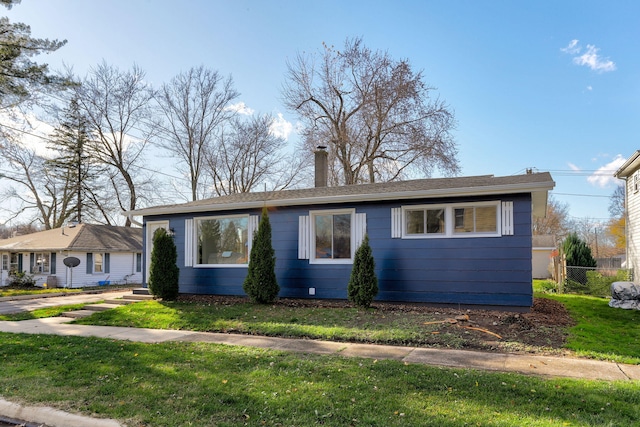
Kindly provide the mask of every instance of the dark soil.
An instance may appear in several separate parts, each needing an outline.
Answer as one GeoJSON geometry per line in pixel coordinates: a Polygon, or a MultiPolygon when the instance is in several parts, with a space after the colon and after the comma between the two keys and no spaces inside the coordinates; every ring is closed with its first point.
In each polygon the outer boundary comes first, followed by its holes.
{"type": "MultiPolygon", "coordinates": [[[[425,345],[439,347],[451,347],[496,352],[551,354],[569,353],[563,348],[567,335],[567,329],[575,323],[564,306],[558,302],[543,298],[535,298],[533,306],[529,312],[521,313],[493,310],[467,309],[458,309],[428,306],[419,304],[374,302],[370,308],[381,314],[378,318],[382,320],[386,317],[397,319],[405,315],[407,323],[416,323],[416,318],[429,327],[424,332],[430,336],[421,343],[407,343],[411,345],[425,345]],[[425,318],[430,320],[424,323],[425,318]]],[[[347,301],[335,300],[297,299],[281,298],[273,306],[297,308],[333,308],[354,307],[347,301]]],[[[246,303],[247,299],[242,297],[199,295],[180,295],[179,300],[184,301],[228,305],[246,303]]]]}

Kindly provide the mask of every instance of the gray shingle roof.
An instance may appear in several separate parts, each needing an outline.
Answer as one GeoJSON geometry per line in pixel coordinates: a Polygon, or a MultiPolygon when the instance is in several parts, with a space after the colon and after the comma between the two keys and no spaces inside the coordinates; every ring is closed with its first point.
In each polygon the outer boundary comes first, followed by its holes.
{"type": "Polygon", "coordinates": [[[89,224],[80,224],[74,227],[64,227],[15,237],[8,239],[0,240],[0,251],[57,251],[61,250],[74,251],[128,252],[142,252],[142,230],[139,228],[89,224]]]}
{"type": "Polygon", "coordinates": [[[492,175],[427,179],[356,185],[299,189],[276,191],[242,193],[179,204],[168,205],[145,208],[123,213],[127,215],[155,215],[188,212],[196,212],[259,207],[265,204],[269,206],[285,206],[387,200],[394,200],[487,194],[529,193],[542,192],[546,203],[546,193],[556,185],[548,172],[531,174],[496,177],[492,175]]]}

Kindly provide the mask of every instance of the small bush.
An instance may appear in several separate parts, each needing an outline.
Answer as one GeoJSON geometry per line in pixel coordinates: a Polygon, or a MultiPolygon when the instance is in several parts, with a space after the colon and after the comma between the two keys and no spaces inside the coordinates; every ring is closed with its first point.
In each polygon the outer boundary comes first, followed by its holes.
{"type": "Polygon", "coordinates": [[[378,292],[378,281],[375,272],[375,262],[369,242],[368,235],[365,236],[364,240],[356,252],[350,279],[348,285],[348,299],[356,305],[365,308],[369,307],[378,292]]]}
{"type": "Polygon", "coordinates": [[[558,293],[558,287],[557,283],[551,280],[534,280],[533,289],[534,287],[534,292],[547,293],[558,293]]]}
{"type": "Polygon", "coordinates": [[[36,282],[32,275],[28,274],[24,272],[17,272],[14,274],[10,275],[8,283],[10,287],[19,288],[28,288],[35,287],[36,282]]]}
{"type": "Polygon", "coordinates": [[[257,232],[253,238],[247,275],[243,284],[243,289],[252,301],[258,303],[263,304],[272,303],[277,297],[280,290],[275,273],[275,262],[276,264],[275,252],[272,246],[271,237],[271,228],[267,210],[265,206],[262,211],[261,219],[258,228],[257,232]]]}
{"type": "Polygon", "coordinates": [[[148,282],[150,292],[155,296],[165,300],[175,300],[179,293],[179,269],[177,265],[177,250],[172,236],[170,236],[164,228],[160,228],[154,232],[153,241],[153,249],[151,255],[151,261],[148,282]]]}

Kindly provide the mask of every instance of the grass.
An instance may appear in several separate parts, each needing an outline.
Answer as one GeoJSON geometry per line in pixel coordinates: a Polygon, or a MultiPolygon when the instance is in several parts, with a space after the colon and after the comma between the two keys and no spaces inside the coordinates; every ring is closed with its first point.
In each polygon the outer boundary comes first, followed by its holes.
{"type": "Polygon", "coordinates": [[[640,364],[640,330],[637,326],[640,321],[640,312],[636,310],[627,310],[608,307],[608,299],[581,295],[560,294],[552,295],[547,294],[535,296],[550,298],[563,303],[577,324],[569,330],[569,335],[566,347],[581,356],[603,360],[609,360],[623,363],[640,364]]]}
{"type": "Polygon", "coordinates": [[[462,343],[455,335],[447,333],[446,325],[440,324],[424,325],[434,319],[427,313],[381,312],[373,309],[365,310],[355,308],[303,307],[288,307],[242,303],[232,305],[216,304],[209,305],[187,302],[169,302],[145,301],[98,313],[84,319],[79,319],[74,323],[97,325],[186,330],[213,332],[236,333],[356,342],[365,342],[395,345],[434,345],[445,341],[451,347],[457,347],[462,343]]]}
{"type": "Polygon", "coordinates": [[[82,304],[73,304],[39,309],[29,312],[23,312],[12,314],[0,315],[0,321],[18,321],[59,316],[63,313],[68,311],[81,310],[88,304],[80,303],[82,304]]]}
{"type": "Polygon", "coordinates": [[[0,297],[9,297],[25,295],[35,295],[55,293],[70,293],[79,292],[83,289],[56,288],[52,288],[46,289],[33,287],[25,288],[9,288],[5,287],[0,289],[0,297]]]}
{"type": "Polygon", "coordinates": [[[269,350],[200,343],[177,343],[147,344],[92,338],[10,334],[0,334],[0,395],[9,400],[51,405],[60,409],[122,420],[130,426],[315,426],[502,426],[634,426],[640,418],[640,388],[634,383],[535,378],[518,375],[438,368],[388,361],[294,354],[269,350]]]}

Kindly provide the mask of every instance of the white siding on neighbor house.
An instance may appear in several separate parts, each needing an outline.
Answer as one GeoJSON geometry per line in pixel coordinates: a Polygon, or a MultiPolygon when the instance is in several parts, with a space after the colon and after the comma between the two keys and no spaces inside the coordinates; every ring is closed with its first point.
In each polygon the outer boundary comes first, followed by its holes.
{"type": "Polygon", "coordinates": [[[551,253],[554,248],[534,248],[532,252],[532,275],[533,279],[547,279],[552,277],[550,269],[551,263],[551,253]]]}
{"type": "Polygon", "coordinates": [[[635,272],[639,272],[640,264],[640,192],[634,188],[635,175],[639,172],[637,171],[627,179],[627,210],[628,214],[627,235],[627,246],[628,250],[627,257],[627,268],[633,268],[635,272]]]}
{"type": "MultiPolygon", "coordinates": [[[[109,253],[109,272],[87,274],[87,252],[56,252],[55,259],[55,274],[50,273],[42,274],[33,274],[37,286],[43,286],[46,282],[48,287],[55,286],[49,277],[56,276],[57,287],[71,287],[75,288],[99,285],[99,282],[108,280],[111,284],[123,284],[127,283],[136,284],[142,283],[142,272],[137,270],[137,260],[136,253],[127,252],[123,253],[109,253]],[[63,260],[68,257],[77,257],[80,261],[80,265],[74,268],[71,273],[71,269],[65,266],[63,260]]],[[[23,271],[30,273],[30,253],[23,253],[23,271]]],[[[140,258],[140,270],[142,261],[140,258]]],[[[50,266],[51,272],[54,266],[50,266]]]]}

